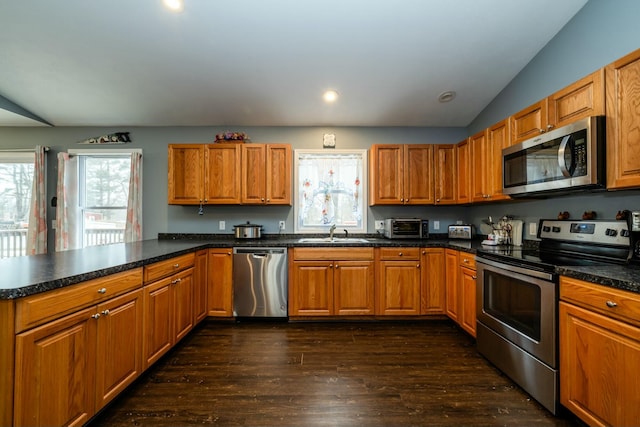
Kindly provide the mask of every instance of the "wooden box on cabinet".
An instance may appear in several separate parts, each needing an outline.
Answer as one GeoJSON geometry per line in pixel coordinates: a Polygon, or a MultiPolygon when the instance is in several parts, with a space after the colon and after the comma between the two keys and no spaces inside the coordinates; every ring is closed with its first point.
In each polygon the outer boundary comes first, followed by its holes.
{"type": "Polygon", "coordinates": [[[378,249],[376,280],[376,315],[419,315],[421,311],[421,280],[420,249],[405,247],[383,247],[378,249]]]}

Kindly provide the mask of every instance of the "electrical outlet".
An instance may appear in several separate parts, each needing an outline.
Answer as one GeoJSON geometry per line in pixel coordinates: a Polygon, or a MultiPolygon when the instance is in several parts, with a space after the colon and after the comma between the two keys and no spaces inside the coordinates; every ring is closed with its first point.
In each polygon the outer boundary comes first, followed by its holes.
{"type": "Polygon", "coordinates": [[[382,220],[376,220],[375,223],[375,230],[383,230],[384,228],[384,221],[382,220]]]}
{"type": "Polygon", "coordinates": [[[225,230],[226,226],[226,225],[225,221],[219,221],[219,230],[225,230]]]}
{"type": "Polygon", "coordinates": [[[439,230],[440,228],[440,221],[433,221],[433,226],[434,230],[439,230]]]}
{"type": "Polygon", "coordinates": [[[533,222],[529,224],[529,235],[535,236],[536,234],[537,236],[537,223],[533,222]]]}
{"type": "Polygon", "coordinates": [[[285,230],[286,226],[285,225],[285,221],[279,221],[279,230],[281,231],[285,230]]]}

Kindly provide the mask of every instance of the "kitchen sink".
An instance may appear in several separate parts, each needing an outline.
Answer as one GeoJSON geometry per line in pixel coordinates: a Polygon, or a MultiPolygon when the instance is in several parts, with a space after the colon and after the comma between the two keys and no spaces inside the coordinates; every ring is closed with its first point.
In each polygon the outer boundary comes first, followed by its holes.
{"type": "Polygon", "coordinates": [[[297,241],[300,243],[369,243],[369,240],[363,238],[337,237],[329,238],[331,237],[312,237],[308,238],[301,238],[297,241]]]}

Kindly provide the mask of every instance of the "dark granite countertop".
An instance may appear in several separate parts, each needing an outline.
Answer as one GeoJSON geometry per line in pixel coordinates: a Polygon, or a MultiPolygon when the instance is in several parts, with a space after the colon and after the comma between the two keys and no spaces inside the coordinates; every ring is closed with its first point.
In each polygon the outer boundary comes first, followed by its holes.
{"type": "MultiPolygon", "coordinates": [[[[492,248],[483,247],[479,241],[448,240],[445,235],[436,235],[429,239],[419,240],[408,239],[388,240],[376,234],[351,236],[358,238],[366,238],[368,242],[346,242],[332,243],[328,242],[300,243],[299,238],[310,236],[291,235],[266,235],[261,239],[237,239],[232,235],[186,234],[160,234],[157,239],[124,244],[115,244],[41,255],[0,259],[0,269],[3,273],[0,280],[0,299],[14,299],[55,289],[149,264],[200,249],[223,247],[296,247],[301,246],[324,247],[345,247],[356,246],[379,247],[437,247],[450,248],[476,254],[485,251],[491,252],[492,248]]],[[[558,273],[579,279],[640,293],[640,268],[607,265],[588,267],[557,267],[558,273]]]]}
{"type": "Polygon", "coordinates": [[[593,266],[560,266],[555,269],[561,275],[593,283],[607,286],[619,289],[640,293],[640,266],[616,265],[597,265],[593,266]]]}

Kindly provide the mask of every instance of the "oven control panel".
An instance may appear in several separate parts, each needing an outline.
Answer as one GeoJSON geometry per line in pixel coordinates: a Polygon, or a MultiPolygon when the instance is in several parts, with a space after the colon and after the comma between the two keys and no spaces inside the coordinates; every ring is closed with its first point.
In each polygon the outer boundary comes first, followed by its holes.
{"type": "Polygon", "coordinates": [[[538,238],[569,241],[629,246],[630,242],[630,232],[626,221],[622,220],[618,221],[610,220],[587,220],[583,221],[579,220],[541,220],[538,229],[538,238]]]}

